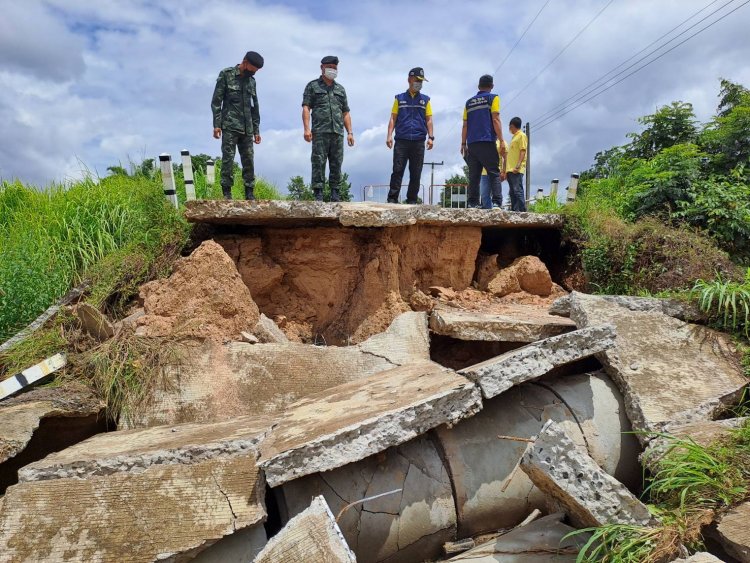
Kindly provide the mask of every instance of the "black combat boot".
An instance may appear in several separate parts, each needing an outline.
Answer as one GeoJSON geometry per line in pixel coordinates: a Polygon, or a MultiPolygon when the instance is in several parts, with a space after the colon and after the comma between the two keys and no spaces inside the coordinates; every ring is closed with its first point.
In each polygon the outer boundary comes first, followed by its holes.
{"type": "Polygon", "coordinates": [[[316,201],[323,201],[323,192],[321,189],[317,189],[315,190],[314,191],[314,196],[316,201]]]}
{"type": "Polygon", "coordinates": [[[339,191],[338,189],[333,189],[335,190],[331,190],[331,196],[330,201],[333,202],[339,202],[341,201],[339,191]]]}
{"type": "Polygon", "coordinates": [[[249,201],[253,201],[256,199],[254,195],[254,189],[252,188],[247,188],[246,186],[245,191],[245,199],[249,201]]]}
{"type": "Polygon", "coordinates": [[[229,188],[222,187],[223,195],[224,199],[229,200],[233,199],[232,198],[231,187],[229,188]]]}

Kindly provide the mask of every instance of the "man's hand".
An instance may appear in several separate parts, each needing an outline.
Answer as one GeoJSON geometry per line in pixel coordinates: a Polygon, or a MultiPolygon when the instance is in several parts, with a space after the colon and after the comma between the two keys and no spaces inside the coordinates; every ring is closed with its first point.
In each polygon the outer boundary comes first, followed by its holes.
{"type": "Polygon", "coordinates": [[[256,144],[260,144],[262,139],[261,140],[261,136],[258,134],[257,133],[254,137],[254,143],[256,144]]]}
{"type": "Polygon", "coordinates": [[[214,128],[213,133],[213,137],[220,140],[222,132],[221,128],[214,128]]]}
{"type": "Polygon", "coordinates": [[[428,139],[426,145],[427,150],[431,150],[432,149],[434,144],[432,140],[428,139]]]}
{"type": "Polygon", "coordinates": [[[392,138],[387,138],[386,143],[387,146],[390,150],[393,146],[393,142],[392,138]]]}
{"type": "Polygon", "coordinates": [[[305,130],[304,133],[304,140],[307,142],[311,142],[313,137],[312,136],[312,132],[309,130],[305,130]]]}
{"type": "Polygon", "coordinates": [[[466,144],[462,144],[460,150],[460,154],[464,157],[466,157],[468,153],[468,148],[466,144]]]}
{"type": "Polygon", "coordinates": [[[501,181],[506,181],[507,179],[507,173],[505,172],[501,172],[500,177],[501,181]]]}
{"type": "Polygon", "coordinates": [[[355,143],[355,141],[353,133],[349,132],[347,136],[347,140],[348,146],[353,147],[355,143]]]}
{"type": "Polygon", "coordinates": [[[504,143],[501,142],[500,147],[500,155],[505,156],[507,153],[507,151],[504,143]]]}

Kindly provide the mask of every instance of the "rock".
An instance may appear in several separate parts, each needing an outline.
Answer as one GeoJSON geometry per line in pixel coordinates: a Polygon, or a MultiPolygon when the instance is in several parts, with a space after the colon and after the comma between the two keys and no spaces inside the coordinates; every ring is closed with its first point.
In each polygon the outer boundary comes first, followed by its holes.
{"type": "Polygon", "coordinates": [[[425,362],[396,368],[311,395],[286,408],[277,421],[272,432],[263,445],[260,462],[269,484],[273,487],[302,476],[333,469],[361,459],[390,447],[403,443],[441,424],[452,424],[479,411],[481,407],[481,397],[478,389],[471,383],[454,372],[431,362],[425,362]]]}
{"type": "Polygon", "coordinates": [[[519,465],[537,487],[555,503],[563,507],[573,524],[580,527],[594,527],[609,524],[621,524],[647,526],[653,522],[647,508],[626,487],[602,470],[590,456],[576,445],[554,421],[547,421],[534,442],[528,446],[519,465]]]}
{"type": "Polygon", "coordinates": [[[186,425],[102,434],[28,466],[21,473],[21,482],[7,490],[0,518],[0,551],[11,560],[150,561],[191,556],[225,536],[258,524],[265,519],[263,479],[255,463],[258,444],[271,424],[269,420],[247,417],[212,425],[186,425]]]}
{"type": "Polygon", "coordinates": [[[198,346],[184,346],[179,354],[179,364],[165,367],[165,383],[153,391],[153,395],[142,408],[121,417],[121,426],[131,428],[186,422],[209,422],[250,414],[274,414],[307,395],[402,365],[429,360],[429,343],[426,314],[411,312],[397,317],[386,331],[356,346],[342,347],[322,347],[290,342],[282,344],[250,344],[237,342],[221,345],[209,342],[198,346]]]}
{"type": "Polygon", "coordinates": [[[240,333],[241,339],[241,341],[247,343],[251,344],[255,344],[259,343],[259,339],[253,334],[244,331],[240,333]]]}
{"type": "Polygon", "coordinates": [[[544,310],[532,306],[516,305],[509,308],[508,314],[483,313],[439,306],[434,309],[430,317],[430,327],[433,332],[461,340],[480,341],[532,342],[574,330],[576,324],[569,320],[547,314],[544,310]]]}
{"type": "Polygon", "coordinates": [[[541,377],[555,368],[583,359],[611,348],[614,344],[615,330],[610,324],[591,327],[552,337],[536,342],[459,371],[461,374],[476,382],[480,386],[483,396],[488,399],[496,396],[518,384],[541,377]]]}
{"type": "Polygon", "coordinates": [[[750,562],[750,528],[747,523],[750,522],[750,502],[746,502],[728,511],[721,518],[716,526],[716,533],[721,544],[728,554],[735,558],[742,563],[746,563],[750,562]]]}
{"type": "Polygon", "coordinates": [[[456,298],[457,292],[451,288],[442,287],[438,286],[432,286],[428,288],[431,296],[444,300],[451,300],[456,298]]]}
{"type": "Polygon", "coordinates": [[[288,338],[275,322],[263,314],[261,314],[258,322],[253,330],[253,334],[256,335],[261,343],[277,343],[281,344],[289,342],[288,338]]]}
{"type": "MultiPolygon", "coordinates": [[[[579,328],[604,323],[611,323],[616,327],[617,335],[615,346],[597,355],[607,372],[623,393],[628,414],[635,430],[643,432],[659,432],[667,429],[668,425],[712,418],[728,405],[737,399],[747,381],[737,360],[736,352],[728,336],[702,326],[689,324],[656,311],[632,311],[599,297],[574,292],[571,296],[571,317],[579,328]],[[639,370],[629,369],[632,364],[638,364],[639,370]]],[[[639,437],[644,443],[649,438],[639,433],[639,437]]]]}
{"type": "Polygon", "coordinates": [[[214,224],[224,224],[286,227],[338,225],[357,227],[394,227],[407,225],[474,226],[490,226],[498,228],[529,227],[560,229],[563,224],[562,216],[550,214],[518,213],[472,209],[447,209],[436,206],[406,206],[398,207],[373,203],[337,203],[327,204],[303,201],[274,201],[250,202],[239,200],[202,200],[189,202],[184,213],[190,222],[214,224]]]}
{"type": "Polygon", "coordinates": [[[481,290],[485,291],[488,285],[499,272],[500,270],[498,263],[498,254],[487,255],[485,254],[481,254],[477,257],[476,278],[477,287],[481,290]]]}
{"type": "Polygon", "coordinates": [[[716,557],[709,553],[705,552],[700,552],[686,558],[676,559],[671,563],[723,563],[722,560],[716,557]]]}
{"type": "Polygon", "coordinates": [[[316,561],[331,563],[356,563],[356,558],[349,548],[342,534],[328,505],[322,496],[316,496],[306,510],[297,515],[275,536],[268,543],[254,561],[254,563],[306,563],[316,561]]]}
{"type": "Polygon", "coordinates": [[[553,302],[548,311],[550,315],[555,315],[563,317],[570,317],[570,295],[565,295],[558,298],[553,302]]]}
{"type": "Polygon", "coordinates": [[[102,342],[114,336],[114,327],[110,321],[98,309],[87,303],[83,302],[78,304],[74,307],[74,312],[79,320],[84,331],[100,342],[102,342]]]}
{"type": "Polygon", "coordinates": [[[567,536],[576,530],[562,522],[565,515],[558,513],[546,516],[528,524],[514,529],[449,560],[453,562],[470,563],[536,563],[565,562],[574,563],[578,553],[585,543],[588,535],[567,536]]]}
{"type": "Polygon", "coordinates": [[[281,488],[283,504],[290,515],[298,514],[311,496],[323,495],[336,515],[351,502],[400,489],[398,492],[352,506],[342,514],[339,523],[348,543],[355,552],[360,563],[367,563],[387,560],[389,563],[417,561],[440,556],[442,542],[454,539],[456,530],[456,515],[449,475],[434,443],[428,436],[421,436],[406,443],[325,473],[311,475],[285,483],[281,488]]]}
{"type": "Polygon", "coordinates": [[[488,280],[492,268],[482,264],[481,280],[479,284],[480,289],[485,289],[495,295],[501,297],[521,291],[540,296],[548,296],[552,293],[553,287],[552,280],[545,264],[538,258],[534,256],[524,256],[514,260],[510,266],[501,269],[492,277],[488,280]]]}
{"type": "Polygon", "coordinates": [[[619,391],[602,372],[592,374],[564,375],[545,380],[545,387],[530,382],[511,389],[496,398],[485,401],[481,412],[456,424],[452,429],[441,427],[435,430],[449,470],[453,478],[460,537],[473,536],[491,529],[501,529],[516,526],[531,510],[545,508],[544,496],[517,466],[527,446],[527,442],[497,438],[501,435],[529,439],[537,435],[546,421],[555,420],[578,445],[588,450],[591,456],[609,474],[629,485],[640,486],[643,472],[637,461],[639,446],[630,429],[619,391]]]}
{"type": "Polygon", "coordinates": [[[259,321],[259,311],[247,287],[243,282],[233,261],[219,245],[212,241],[206,241],[188,257],[180,260],[175,264],[173,274],[168,278],[149,282],[141,287],[140,295],[143,300],[145,315],[137,321],[140,334],[146,336],[203,338],[221,342],[238,338],[241,331],[251,331],[259,321]]]}
{"type": "Polygon", "coordinates": [[[501,270],[488,282],[486,289],[489,293],[499,297],[503,297],[510,294],[520,292],[521,290],[520,284],[515,274],[515,271],[509,267],[501,270]]]}
{"type": "MultiPolygon", "coordinates": [[[[664,299],[660,298],[613,295],[603,295],[598,297],[612,303],[633,311],[648,312],[660,312],[666,315],[688,322],[706,322],[706,315],[695,304],[674,299],[664,299]]],[[[570,296],[564,296],[557,299],[549,309],[550,314],[564,316],[570,316],[570,296]]]]}
{"type": "Polygon", "coordinates": [[[82,385],[66,384],[58,387],[34,389],[15,398],[8,399],[0,403],[0,495],[9,487],[18,481],[17,472],[20,468],[49,454],[62,449],[106,430],[105,405],[88,389],[82,385]]]}
{"type": "Polygon", "coordinates": [[[420,290],[416,289],[409,297],[409,304],[414,311],[432,312],[434,305],[434,301],[430,297],[420,290]]]}
{"type": "Polygon", "coordinates": [[[132,313],[120,321],[119,325],[126,329],[131,330],[135,330],[137,326],[137,321],[146,314],[143,308],[138,308],[132,313]]]}

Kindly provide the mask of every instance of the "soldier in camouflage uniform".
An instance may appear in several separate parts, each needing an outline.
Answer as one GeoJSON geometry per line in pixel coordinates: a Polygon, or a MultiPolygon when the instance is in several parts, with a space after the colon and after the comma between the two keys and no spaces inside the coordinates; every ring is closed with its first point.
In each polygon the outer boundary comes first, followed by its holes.
{"type": "Polygon", "coordinates": [[[254,187],[255,183],[253,142],[260,145],[261,139],[259,131],[260,117],[255,79],[254,74],[264,65],[263,57],[256,52],[250,50],[239,65],[226,68],[219,73],[212,99],[211,106],[213,116],[214,138],[222,138],[222,154],[221,183],[224,199],[232,199],[231,190],[233,183],[233,168],[236,149],[239,148],[246,199],[254,200],[254,187]]]}
{"type": "Polygon", "coordinates": [[[302,115],[305,141],[312,142],[312,177],[311,184],[316,200],[323,201],[326,160],[329,165],[329,183],[331,190],[331,201],[340,201],[339,190],[344,147],[343,142],[344,129],[346,129],[348,146],[355,146],[346,92],[343,86],[336,82],[338,58],[334,56],[326,56],[321,61],[321,76],[307,84],[304,91],[302,104],[303,108],[302,115]],[[312,114],[312,127],[309,125],[312,114]]]}

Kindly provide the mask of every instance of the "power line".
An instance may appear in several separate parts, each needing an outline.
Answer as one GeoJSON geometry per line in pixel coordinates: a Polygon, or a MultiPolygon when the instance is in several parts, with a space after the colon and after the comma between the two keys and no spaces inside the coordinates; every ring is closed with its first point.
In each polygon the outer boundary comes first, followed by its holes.
{"type": "Polygon", "coordinates": [[[633,71],[624,76],[619,80],[598,93],[594,94],[551,119],[544,122],[535,128],[536,132],[540,130],[574,110],[595,98],[623,81],[634,74],[653,63],[677,48],[738,10],[750,2],[750,0],[744,2],[729,12],[699,30],[668,50],[633,71]]]}
{"type": "Polygon", "coordinates": [[[512,47],[509,52],[506,56],[494,71],[493,75],[497,73],[504,65],[516,48],[521,41],[537,19],[550,2],[552,0],[547,0],[527,26],[521,35],[512,47]]]}
{"type": "Polygon", "coordinates": [[[733,2],[735,0],[730,0],[713,12],[686,29],[679,34],[642,57],[632,64],[618,73],[617,71],[624,65],[635,58],[653,45],[660,41],[692,19],[712,5],[720,0],[713,0],[711,2],[671,29],[630,57],[594,81],[578,91],[553,108],[531,120],[534,123],[542,122],[552,116],[567,105],[571,100],[574,102],[584,97],[589,93],[597,89],[613,78],[635,66],[640,62],[661,49],[704,21],[709,17],[733,2]],[[600,84],[593,89],[592,86],[600,84]],[[607,78],[614,74],[611,78],[607,78]]]}
{"type": "Polygon", "coordinates": [[[586,24],[558,53],[550,62],[546,65],[510,100],[504,104],[506,108],[510,104],[516,99],[532,84],[538,79],[540,75],[560,57],[586,30],[593,22],[597,20],[602,13],[614,2],[614,0],[610,0],[602,9],[598,11],[594,17],[589,20],[586,24]]]}

